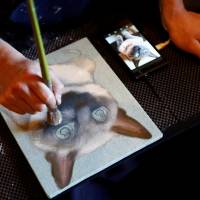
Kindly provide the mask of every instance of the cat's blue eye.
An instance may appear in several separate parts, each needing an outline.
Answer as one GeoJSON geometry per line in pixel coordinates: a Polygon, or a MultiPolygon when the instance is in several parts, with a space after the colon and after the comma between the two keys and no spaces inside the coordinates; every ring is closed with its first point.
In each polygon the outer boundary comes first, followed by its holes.
{"type": "Polygon", "coordinates": [[[106,121],[107,120],[109,111],[108,108],[105,107],[105,106],[101,106],[97,108],[92,111],[92,118],[97,122],[102,123],[106,121]]]}
{"type": "Polygon", "coordinates": [[[71,139],[75,136],[77,129],[75,122],[70,122],[62,126],[57,129],[55,134],[58,139],[63,140],[67,140],[71,139]]]}

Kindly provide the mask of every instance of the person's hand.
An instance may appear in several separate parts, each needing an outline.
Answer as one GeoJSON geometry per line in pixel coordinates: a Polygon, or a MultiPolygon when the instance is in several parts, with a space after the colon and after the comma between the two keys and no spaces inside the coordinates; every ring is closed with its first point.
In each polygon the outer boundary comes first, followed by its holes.
{"type": "Polygon", "coordinates": [[[171,7],[166,4],[162,7],[163,12],[162,13],[162,19],[164,26],[168,32],[171,40],[177,47],[185,51],[195,55],[200,58],[200,14],[186,10],[182,5],[176,8],[169,8],[171,7]]]}
{"type": "Polygon", "coordinates": [[[50,72],[52,80],[53,89],[53,93],[44,83],[42,79],[40,70],[39,63],[27,59],[23,59],[14,66],[12,62],[12,67],[8,67],[4,74],[0,74],[0,79],[3,81],[0,81],[0,104],[1,104],[8,109],[15,112],[19,114],[24,114],[28,113],[32,114],[42,111],[46,106],[52,109],[56,107],[56,103],[59,104],[61,103],[61,96],[63,85],[52,71],[50,72]]]}

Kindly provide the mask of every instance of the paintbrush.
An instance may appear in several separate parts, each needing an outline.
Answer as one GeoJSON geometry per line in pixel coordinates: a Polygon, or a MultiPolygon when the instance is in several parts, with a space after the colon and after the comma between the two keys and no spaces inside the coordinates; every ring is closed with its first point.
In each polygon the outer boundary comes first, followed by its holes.
{"type": "MultiPolygon", "coordinates": [[[[50,75],[49,70],[48,64],[45,53],[44,46],[42,38],[38,20],[34,2],[34,0],[27,0],[29,14],[32,26],[34,36],[38,53],[41,71],[43,79],[45,83],[50,89],[52,92],[52,84],[50,75]]],[[[56,105],[56,107],[57,108],[53,109],[48,108],[47,116],[47,120],[48,124],[56,126],[54,125],[56,125],[60,124],[62,121],[62,116],[56,105]]]]}

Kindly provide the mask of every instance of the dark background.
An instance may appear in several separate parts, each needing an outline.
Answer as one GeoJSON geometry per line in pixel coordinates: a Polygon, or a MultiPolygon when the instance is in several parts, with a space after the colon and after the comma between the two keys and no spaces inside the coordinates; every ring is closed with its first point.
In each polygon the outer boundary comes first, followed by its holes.
{"type": "MultiPolygon", "coordinates": [[[[169,198],[179,197],[189,195],[189,199],[198,199],[199,155],[198,135],[200,130],[199,121],[200,64],[198,59],[177,49],[172,43],[160,52],[169,65],[151,74],[147,77],[141,80],[133,81],[132,77],[121,65],[110,50],[102,41],[101,37],[112,25],[125,18],[129,18],[154,45],[167,39],[169,37],[162,27],[160,20],[158,2],[154,0],[141,0],[139,1],[124,1],[120,3],[116,1],[94,1],[81,18],[73,21],[68,21],[49,27],[42,27],[47,54],[48,53],[84,37],[88,37],[93,44],[145,110],[152,119],[164,134],[163,139],[127,158],[104,172],[100,173],[90,180],[98,180],[100,176],[105,175],[105,173],[114,174],[123,169],[123,165],[129,165],[131,162],[136,163],[133,171],[118,183],[107,184],[103,182],[112,194],[114,194],[113,199],[132,199],[137,196],[141,198],[148,195],[148,197],[169,198]]],[[[2,144],[4,151],[0,156],[0,200],[9,199],[13,200],[38,199],[46,199],[46,197],[28,164],[2,118],[0,118],[0,144],[2,144]]],[[[0,35],[3,38],[28,57],[34,60],[37,56],[30,28],[19,25],[15,25],[8,21],[4,20],[1,24],[0,35]]],[[[61,195],[56,199],[65,199],[70,196],[70,191],[61,195]]]]}

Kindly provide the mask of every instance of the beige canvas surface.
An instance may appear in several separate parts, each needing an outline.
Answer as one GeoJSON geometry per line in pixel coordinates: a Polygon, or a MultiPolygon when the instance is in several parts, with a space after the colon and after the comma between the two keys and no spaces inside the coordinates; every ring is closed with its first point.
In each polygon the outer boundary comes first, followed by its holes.
{"type": "MultiPolygon", "coordinates": [[[[85,179],[95,174],[137,151],[158,140],[162,137],[162,133],[160,131],[135,99],[130,93],[112,70],[100,55],[87,38],[84,38],[76,42],[60,49],[48,55],[48,59],[50,64],[60,63],[64,63],[78,56],[85,56],[94,61],[96,66],[95,75],[95,81],[107,89],[118,102],[120,106],[126,110],[128,114],[136,119],[146,127],[152,135],[152,139],[145,139],[132,138],[120,135],[113,136],[110,141],[88,154],[78,157],[75,163],[71,181],[69,185],[62,189],[58,188],[51,174],[50,165],[45,159],[43,152],[35,147],[31,142],[29,134],[19,129],[10,116],[3,111],[1,112],[10,130],[22,151],[45,192],[49,198],[52,198],[63,191],[64,191],[85,179]]],[[[23,121],[23,117],[17,119],[23,121]]]]}

